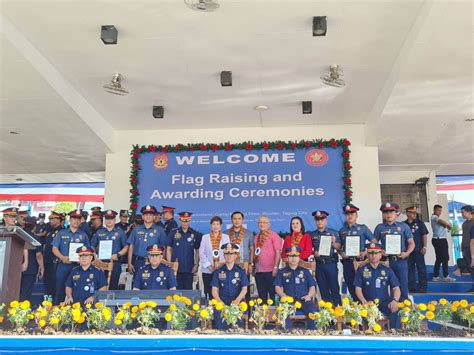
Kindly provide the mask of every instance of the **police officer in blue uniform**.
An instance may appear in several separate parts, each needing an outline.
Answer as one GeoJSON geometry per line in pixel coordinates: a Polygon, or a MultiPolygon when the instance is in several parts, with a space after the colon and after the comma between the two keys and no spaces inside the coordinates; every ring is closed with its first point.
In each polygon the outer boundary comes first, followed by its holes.
{"type": "MultiPolygon", "coordinates": [[[[56,295],[54,303],[58,304],[64,300],[65,294],[65,283],[72,269],[77,266],[77,263],[70,260],[71,257],[77,257],[73,254],[77,248],[71,251],[70,244],[73,243],[78,243],[90,249],[89,237],[83,229],[79,229],[79,225],[82,217],[81,210],[74,210],[69,213],[69,227],[66,229],[61,229],[57,234],[52,243],[52,249],[53,253],[59,260],[56,270],[56,295]]],[[[78,248],[80,246],[76,244],[78,248]]]]}
{"type": "MultiPolygon", "coordinates": [[[[299,265],[301,249],[299,246],[290,246],[286,251],[288,258],[288,266],[279,270],[275,279],[274,284],[276,293],[280,296],[280,299],[284,297],[290,296],[302,303],[301,311],[304,312],[307,317],[307,329],[315,329],[315,322],[308,317],[308,314],[316,312],[317,308],[314,303],[313,299],[316,293],[316,284],[311,273],[308,269],[300,267],[299,265]]],[[[291,319],[287,318],[285,328],[290,330],[291,324],[291,319]]]]}
{"type": "Polygon", "coordinates": [[[103,227],[103,212],[101,211],[93,211],[90,217],[90,230],[89,239],[91,239],[94,234],[95,233],[100,229],[103,227]]]}
{"type": "Polygon", "coordinates": [[[338,232],[327,227],[327,219],[329,212],[318,210],[312,213],[316,223],[317,228],[314,232],[310,233],[312,240],[313,247],[316,260],[316,278],[322,299],[327,302],[330,302],[334,305],[341,305],[341,298],[338,279],[338,271],[337,264],[338,260],[337,251],[341,246],[341,241],[338,232]],[[323,236],[325,240],[330,240],[329,255],[321,255],[320,250],[321,245],[320,244],[323,236]]]}
{"type": "Polygon", "coordinates": [[[129,217],[129,211],[127,210],[123,210],[123,209],[119,211],[119,222],[115,225],[116,227],[122,229],[126,234],[129,230],[130,224],[128,221],[129,217]]]}
{"type": "Polygon", "coordinates": [[[155,244],[147,248],[149,263],[136,272],[133,282],[132,288],[135,290],[176,290],[177,285],[174,273],[172,269],[162,263],[164,248],[155,244]]]}
{"type": "Polygon", "coordinates": [[[39,213],[35,230],[35,234],[40,237],[44,237],[46,233],[46,228],[47,230],[48,225],[49,224],[45,223],[45,217],[46,217],[45,213],[39,213]]]}
{"type": "MultiPolygon", "coordinates": [[[[225,260],[225,264],[215,270],[213,274],[211,284],[212,292],[212,296],[217,302],[221,302],[227,305],[234,303],[239,304],[246,297],[249,282],[246,271],[239,266],[235,264],[239,247],[237,244],[227,243],[221,246],[225,260]]],[[[220,311],[215,311],[215,323],[216,329],[226,329],[227,325],[224,324],[221,317],[220,311]]]]}
{"type": "Polygon", "coordinates": [[[339,231],[339,235],[341,239],[341,245],[340,254],[342,258],[341,260],[343,267],[343,276],[349,292],[353,300],[357,300],[355,293],[355,288],[353,284],[355,275],[355,263],[360,262],[366,258],[365,248],[366,244],[372,242],[376,242],[370,229],[364,224],[357,223],[358,214],[359,208],[351,203],[343,207],[343,213],[345,214],[346,220],[343,226],[339,231]],[[357,252],[357,256],[353,255],[348,256],[346,252],[346,245],[347,237],[358,237],[359,241],[359,248],[357,252]]]}
{"type": "Polygon", "coordinates": [[[58,262],[58,258],[54,255],[52,249],[52,245],[53,241],[57,234],[62,228],[61,221],[63,217],[61,213],[52,211],[49,217],[49,221],[45,236],[43,240],[44,275],[43,279],[45,296],[51,297],[51,301],[55,299],[56,267],[58,262]]]}
{"type": "Polygon", "coordinates": [[[71,304],[79,301],[82,305],[87,304],[92,304],[94,301],[94,297],[95,291],[107,290],[107,281],[104,272],[98,268],[92,265],[92,263],[94,256],[94,248],[83,246],[77,249],[76,251],[79,257],[79,266],[73,268],[66,281],[65,286],[66,297],[65,304],[71,304]]]}
{"type": "MultiPolygon", "coordinates": [[[[42,246],[40,245],[34,249],[28,249],[28,266],[26,270],[22,272],[21,278],[20,295],[20,301],[31,300],[32,293],[34,284],[38,275],[39,280],[43,277],[44,270],[44,266],[42,250],[42,246]]],[[[41,243],[40,237],[36,236],[36,222],[37,222],[35,217],[25,217],[25,226],[24,230],[40,243],[41,243]]]]}
{"type": "Polygon", "coordinates": [[[167,254],[166,259],[173,262],[178,261],[177,284],[177,289],[186,289],[191,290],[193,285],[193,276],[197,273],[199,265],[199,249],[201,242],[202,234],[196,231],[190,227],[192,213],[185,211],[179,213],[179,220],[181,227],[173,230],[169,233],[167,243],[167,254]]]}
{"type": "Polygon", "coordinates": [[[425,256],[427,249],[427,239],[428,231],[424,222],[418,218],[417,209],[414,205],[405,209],[407,217],[406,223],[410,229],[413,235],[413,239],[415,244],[415,248],[408,258],[408,277],[409,291],[414,292],[427,293],[427,273],[425,261],[425,256]],[[417,289],[415,267],[418,274],[418,287],[417,289]]]}
{"type": "Polygon", "coordinates": [[[383,314],[389,318],[391,327],[397,328],[399,325],[397,314],[398,314],[398,303],[400,300],[401,294],[399,281],[391,268],[385,266],[380,262],[383,250],[379,243],[370,243],[367,247],[367,255],[369,263],[363,266],[357,270],[354,283],[355,287],[355,291],[359,301],[363,304],[373,301],[378,300],[378,308],[383,314]]]}
{"type": "Polygon", "coordinates": [[[127,254],[128,247],[124,231],[120,228],[116,227],[115,220],[117,212],[113,210],[106,210],[104,213],[105,226],[104,226],[96,232],[94,234],[91,241],[91,246],[97,250],[100,257],[101,253],[101,248],[107,248],[111,243],[110,255],[104,255],[102,261],[108,262],[113,261],[113,268],[109,288],[111,290],[118,290],[118,284],[121,272],[121,263],[120,261],[121,257],[127,254]]]}
{"type": "Polygon", "coordinates": [[[84,230],[90,239],[92,235],[91,230],[91,226],[87,219],[89,215],[89,214],[87,211],[83,210],[81,212],[82,216],[80,226],[79,224],[79,228],[84,230]]]}
{"type": "Polygon", "coordinates": [[[387,256],[390,264],[390,267],[394,272],[400,283],[401,297],[402,301],[408,298],[408,265],[407,260],[410,254],[414,250],[415,245],[411,231],[407,224],[405,223],[396,222],[397,214],[399,208],[398,204],[387,202],[381,205],[380,210],[383,214],[383,218],[384,222],[376,226],[374,232],[374,236],[386,251],[387,255],[386,242],[387,236],[400,236],[400,254],[387,256]]]}
{"type": "Polygon", "coordinates": [[[159,211],[158,210],[154,216],[154,222],[155,224],[164,228],[165,226],[161,219],[162,219],[162,213],[159,211]]]}
{"type": "Polygon", "coordinates": [[[166,235],[167,235],[173,230],[177,228],[178,228],[177,222],[174,219],[174,207],[164,206],[162,206],[162,216],[164,221],[163,224],[165,231],[166,235]]]}
{"type": "Polygon", "coordinates": [[[127,244],[129,244],[128,255],[128,269],[131,274],[137,271],[145,265],[147,254],[147,247],[154,245],[166,245],[167,238],[164,229],[154,224],[153,222],[156,211],[155,207],[151,205],[145,205],[141,210],[143,221],[143,225],[137,225],[132,231],[127,240],[127,244]]]}

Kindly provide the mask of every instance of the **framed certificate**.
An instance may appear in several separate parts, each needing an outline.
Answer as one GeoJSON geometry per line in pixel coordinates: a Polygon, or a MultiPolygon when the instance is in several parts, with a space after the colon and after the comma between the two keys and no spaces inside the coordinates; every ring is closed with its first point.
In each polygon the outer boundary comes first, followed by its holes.
{"type": "Polygon", "coordinates": [[[71,242],[69,245],[69,260],[72,262],[77,262],[79,261],[79,257],[76,251],[79,248],[83,246],[83,243],[75,243],[71,242]]]}
{"type": "Polygon", "coordinates": [[[322,235],[320,239],[319,250],[319,254],[322,256],[329,256],[331,255],[332,241],[332,237],[328,235],[322,235]]]}
{"type": "Polygon", "coordinates": [[[360,252],[360,236],[346,236],[345,241],[345,248],[344,248],[346,256],[351,257],[355,257],[359,256],[360,252]]]}
{"type": "Polygon", "coordinates": [[[386,253],[389,255],[399,255],[401,252],[401,235],[391,234],[387,234],[385,240],[385,244],[386,253]]]}
{"type": "Polygon", "coordinates": [[[112,255],[112,249],[113,241],[111,240],[103,240],[99,242],[99,251],[98,258],[101,260],[110,260],[112,255]]]}

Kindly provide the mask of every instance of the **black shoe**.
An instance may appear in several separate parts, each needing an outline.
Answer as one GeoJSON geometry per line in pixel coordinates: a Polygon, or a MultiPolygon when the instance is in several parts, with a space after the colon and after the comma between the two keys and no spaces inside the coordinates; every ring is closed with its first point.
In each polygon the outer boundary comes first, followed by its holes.
{"type": "Polygon", "coordinates": [[[466,293],[474,293],[474,288],[469,289],[471,290],[466,291],[466,293]]]}

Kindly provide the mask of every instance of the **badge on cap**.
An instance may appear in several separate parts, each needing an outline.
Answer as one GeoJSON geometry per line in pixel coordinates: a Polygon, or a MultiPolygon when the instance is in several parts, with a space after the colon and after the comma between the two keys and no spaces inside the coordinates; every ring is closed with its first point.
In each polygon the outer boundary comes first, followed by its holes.
{"type": "Polygon", "coordinates": [[[319,211],[317,211],[316,213],[316,217],[317,215],[318,217],[321,216],[321,212],[319,211]]]}
{"type": "Polygon", "coordinates": [[[151,209],[151,206],[150,205],[146,205],[145,209],[147,210],[151,209]]]}
{"type": "Polygon", "coordinates": [[[385,205],[386,208],[387,206],[387,208],[391,207],[391,205],[388,201],[385,205]]]}
{"type": "Polygon", "coordinates": [[[107,210],[107,212],[106,213],[110,215],[111,213],[112,215],[112,211],[111,210],[107,210]]]}
{"type": "Polygon", "coordinates": [[[76,214],[81,214],[80,210],[78,210],[80,209],[76,210],[76,214]]]}

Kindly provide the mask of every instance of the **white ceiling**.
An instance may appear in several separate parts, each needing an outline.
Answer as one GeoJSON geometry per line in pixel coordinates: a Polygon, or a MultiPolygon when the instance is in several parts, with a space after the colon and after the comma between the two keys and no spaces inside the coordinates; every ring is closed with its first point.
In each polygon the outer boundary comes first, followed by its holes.
{"type": "Polygon", "coordinates": [[[271,107],[264,115],[264,126],[324,124],[366,123],[373,135],[371,143],[380,146],[380,165],[390,167],[407,164],[413,166],[428,164],[454,173],[473,170],[473,124],[463,120],[472,116],[472,3],[468,1],[319,1],[221,0],[221,9],[214,13],[198,13],[187,9],[181,0],[165,1],[26,1],[2,1],[1,14],[5,24],[1,41],[0,174],[20,174],[86,172],[104,171],[105,153],[111,149],[110,141],[104,138],[104,130],[150,129],[260,126],[260,119],[252,107],[263,103],[271,107]],[[342,90],[321,85],[319,77],[333,62],[342,65],[348,85],[342,90]],[[101,88],[116,70],[125,75],[124,86],[132,92],[124,98],[108,94],[101,88]],[[104,46],[99,38],[101,24],[114,24],[119,30],[118,46],[104,46]],[[312,16],[328,15],[328,34],[324,37],[311,37],[312,16]],[[233,70],[233,87],[220,87],[220,70],[233,70]],[[165,120],[154,120],[151,116],[152,105],[165,105],[165,120]],[[313,115],[301,115],[302,100],[313,100],[313,115]],[[18,131],[20,135],[9,135],[9,131],[18,131]]]}

